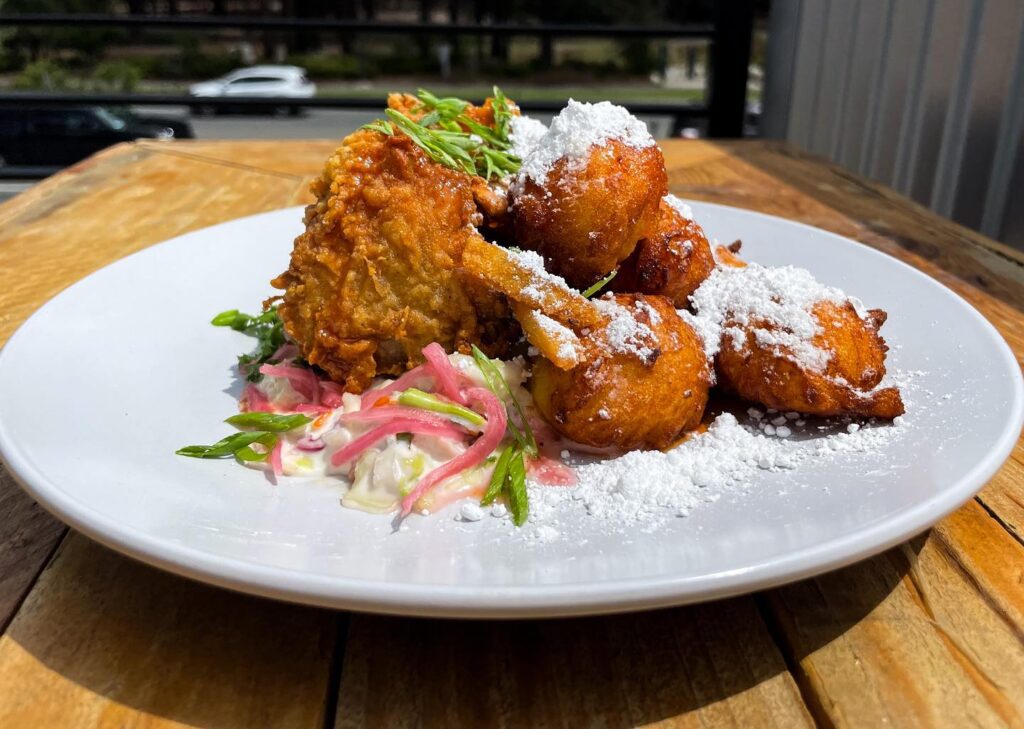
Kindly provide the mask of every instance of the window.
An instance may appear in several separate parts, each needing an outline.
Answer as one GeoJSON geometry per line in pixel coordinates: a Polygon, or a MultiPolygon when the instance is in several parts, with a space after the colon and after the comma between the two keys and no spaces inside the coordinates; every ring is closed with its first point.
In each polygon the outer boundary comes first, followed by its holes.
{"type": "Polygon", "coordinates": [[[279,82],[283,80],[277,77],[263,76],[253,76],[251,77],[247,77],[234,80],[230,84],[234,86],[241,85],[254,84],[256,83],[279,82]]]}

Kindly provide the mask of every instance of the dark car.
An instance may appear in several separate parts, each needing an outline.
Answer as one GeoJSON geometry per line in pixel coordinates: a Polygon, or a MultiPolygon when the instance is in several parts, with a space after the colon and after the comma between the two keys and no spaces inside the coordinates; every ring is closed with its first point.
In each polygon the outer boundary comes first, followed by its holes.
{"type": "Polygon", "coordinates": [[[0,108],[0,166],[62,167],[75,163],[102,149],[114,144],[139,138],[189,138],[193,136],[191,127],[186,121],[139,116],[127,110],[92,106],[74,107],[0,108]]]}

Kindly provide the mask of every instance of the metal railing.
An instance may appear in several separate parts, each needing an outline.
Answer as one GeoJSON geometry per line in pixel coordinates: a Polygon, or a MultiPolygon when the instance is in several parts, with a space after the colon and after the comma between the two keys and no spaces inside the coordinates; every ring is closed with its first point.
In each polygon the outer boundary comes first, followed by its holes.
{"type": "MultiPolygon", "coordinates": [[[[0,14],[0,29],[14,27],[91,27],[181,29],[234,29],[280,31],[331,31],[352,34],[398,34],[421,37],[462,35],[502,37],[527,36],[542,38],[574,37],[632,39],[706,38],[711,44],[711,70],[707,104],[610,100],[639,114],[664,115],[673,118],[673,134],[696,120],[706,120],[708,136],[717,137],[743,136],[747,76],[753,20],[753,0],[735,0],[729,3],[717,3],[715,23],[619,26],[609,25],[481,23],[417,24],[340,19],[257,16],[165,16],[74,14],[0,14]]],[[[303,99],[284,97],[194,97],[185,95],[118,93],[0,92],[0,106],[134,105],[226,107],[236,108],[272,106],[371,110],[384,108],[386,96],[325,96],[303,99]]],[[[525,100],[518,103],[526,111],[558,111],[563,102],[525,100]]],[[[0,170],[0,177],[11,177],[11,170],[0,170]]]]}

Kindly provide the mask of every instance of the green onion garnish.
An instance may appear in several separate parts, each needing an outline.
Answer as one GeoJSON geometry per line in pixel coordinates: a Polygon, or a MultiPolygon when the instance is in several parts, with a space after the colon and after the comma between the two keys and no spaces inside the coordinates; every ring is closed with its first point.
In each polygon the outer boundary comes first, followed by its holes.
{"type": "Polygon", "coordinates": [[[226,419],[225,422],[240,428],[252,427],[263,431],[276,432],[286,432],[311,422],[311,418],[301,414],[282,415],[273,413],[259,412],[248,412],[235,415],[226,419]]]}
{"type": "Polygon", "coordinates": [[[393,136],[393,131],[391,127],[388,123],[381,120],[377,120],[373,122],[365,125],[364,124],[363,128],[381,133],[387,136],[393,136]]]}
{"type": "Polygon", "coordinates": [[[528,498],[525,481],[526,473],[523,451],[517,450],[513,458],[509,461],[506,482],[506,494],[513,521],[516,526],[522,526],[527,520],[529,512],[528,498]]]}
{"type": "Polygon", "coordinates": [[[504,402],[511,401],[513,408],[518,416],[519,424],[515,423],[509,412],[508,427],[517,442],[525,453],[535,458],[538,453],[537,443],[522,406],[514,395],[500,370],[476,345],[472,345],[472,353],[489,389],[504,402]]]}
{"type": "Polygon", "coordinates": [[[258,454],[249,447],[254,443],[258,443],[266,447],[268,451],[276,445],[278,436],[272,432],[260,431],[247,431],[232,434],[212,445],[195,445],[187,446],[177,450],[175,454],[191,457],[212,459],[238,455],[240,451],[247,450],[248,454],[243,454],[242,460],[260,460],[266,455],[258,454]],[[244,457],[249,454],[256,457],[244,457]]]}
{"type": "Polygon", "coordinates": [[[468,408],[442,400],[435,396],[415,388],[411,388],[399,393],[397,400],[398,404],[448,415],[460,418],[474,425],[481,426],[485,424],[486,420],[482,415],[468,408]]]}
{"type": "Polygon", "coordinates": [[[486,506],[492,504],[497,497],[501,494],[504,488],[508,472],[509,462],[515,454],[518,449],[516,446],[507,446],[502,449],[499,457],[496,463],[487,489],[481,500],[481,504],[486,506]]]}
{"type": "MultiPolygon", "coordinates": [[[[420,104],[415,111],[428,111],[417,122],[393,108],[384,112],[395,127],[407,136],[435,162],[472,175],[478,175],[486,179],[506,177],[518,171],[522,161],[511,152],[510,125],[513,114],[511,106],[499,88],[494,86],[492,108],[495,122],[493,128],[478,122],[465,113],[469,101],[451,97],[441,98],[421,88],[417,94],[420,104]]],[[[362,127],[391,136],[395,130],[387,122],[379,120],[362,127]]]]}
{"type": "Polygon", "coordinates": [[[272,307],[256,316],[249,315],[235,310],[230,310],[219,313],[211,321],[211,325],[230,328],[256,338],[257,347],[254,353],[239,355],[238,360],[239,369],[249,381],[257,382],[263,377],[259,372],[259,366],[269,361],[273,355],[286,341],[284,329],[276,308],[272,307]]]}
{"type": "Polygon", "coordinates": [[[608,284],[617,275],[618,269],[613,269],[609,274],[586,289],[581,294],[586,298],[591,298],[608,284]]]}

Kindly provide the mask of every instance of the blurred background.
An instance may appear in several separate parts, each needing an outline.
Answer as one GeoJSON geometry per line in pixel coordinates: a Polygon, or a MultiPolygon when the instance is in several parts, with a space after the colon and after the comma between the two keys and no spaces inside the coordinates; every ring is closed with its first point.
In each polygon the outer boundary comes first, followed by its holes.
{"type": "Polygon", "coordinates": [[[768,137],[782,139],[892,187],[940,213],[1012,245],[1024,248],[1024,8],[1022,0],[582,0],[53,0],[0,0],[0,198],[10,197],[45,176],[114,143],[137,138],[338,138],[378,116],[388,91],[426,89],[479,101],[497,83],[528,112],[546,121],[568,98],[616,101],[643,118],[657,137],[768,137]]]}

